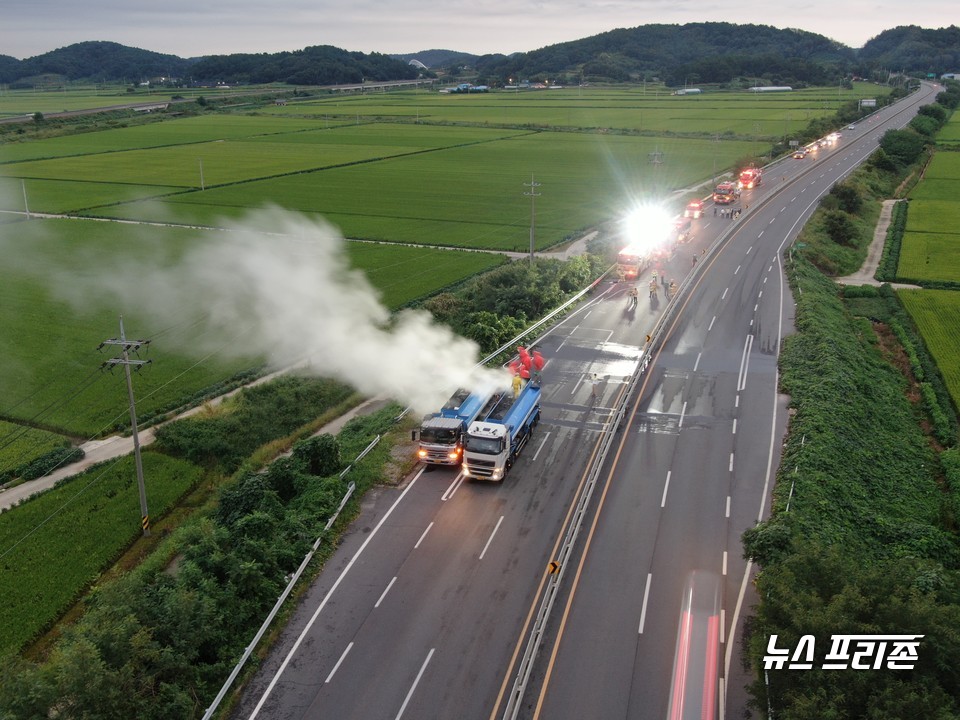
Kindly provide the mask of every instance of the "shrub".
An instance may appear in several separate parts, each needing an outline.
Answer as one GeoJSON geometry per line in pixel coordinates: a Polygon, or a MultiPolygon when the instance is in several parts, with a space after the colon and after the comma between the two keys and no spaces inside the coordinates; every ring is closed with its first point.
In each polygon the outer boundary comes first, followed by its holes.
{"type": "Polygon", "coordinates": [[[824,224],[827,232],[831,240],[841,245],[851,247],[856,245],[859,233],[856,225],[848,213],[841,210],[828,211],[824,212],[824,224]]]}
{"type": "Polygon", "coordinates": [[[293,448],[293,455],[308,474],[319,476],[325,476],[334,474],[342,468],[342,464],[340,446],[337,438],[329,434],[325,434],[298,441],[293,448]]]}

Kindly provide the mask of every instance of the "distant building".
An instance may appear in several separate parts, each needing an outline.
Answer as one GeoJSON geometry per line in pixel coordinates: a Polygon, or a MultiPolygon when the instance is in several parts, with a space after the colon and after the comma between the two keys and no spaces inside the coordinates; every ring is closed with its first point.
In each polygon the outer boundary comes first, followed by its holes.
{"type": "Polygon", "coordinates": [[[756,86],[748,88],[750,92],[783,92],[792,91],[792,87],[788,86],[756,86]]]}
{"type": "Polygon", "coordinates": [[[948,79],[953,80],[957,80],[960,73],[956,73],[950,72],[952,73],[945,73],[940,76],[940,79],[944,80],[948,79]]]}
{"type": "Polygon", "coordinates": [[[679,89],[674,92],[674,95],[684,95],[701,94],[703,89],[697,88],[685,88],[683,89],[679,89]]]}

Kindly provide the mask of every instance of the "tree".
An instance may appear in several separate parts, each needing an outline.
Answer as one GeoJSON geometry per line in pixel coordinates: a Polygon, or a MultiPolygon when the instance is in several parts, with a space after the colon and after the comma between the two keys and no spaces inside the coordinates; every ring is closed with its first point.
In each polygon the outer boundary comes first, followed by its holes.
{"type": "Polygon", "coordinates": [[[824,213],[824,224],[830,238],[838,244],[848,246],[855,246],[859,233],[856,225],[849,214],[840,210],[831,210],[824,213]]]}
{"type": "Polygon", "coordinates": [[[864,201],[856,188],[848,183],[838,183],[831,189],[830,194],[837,199],[839,208],[845,212],[855,216],[861,209],[864,201]]]}
{"type": "Polygon", "coordinates": [[[237,522],[247,515],[260,508],[268,493],[272,493],[262,476],[254,474],[246,474],[233,484],[225,487],[221,490],[219,504],[215,515],[217,522],[224,526],[228,526],[237,522]]]}
{"type": "Polygon", "coordinates": [[[477,342],[484,352],[491,352],[521,332],[526,324],[525,318],[520,319],[507,316],[501,316],[489,311],[481,311],[470,314],[462,331],[464,336],[477,342]]]}
{"type": "Polygon", "coordinates": [[[932,118],[942,125],[948,118],[948,112],[946,108],[937,103],[920,106],[917,111],[919,115],[927,116],[932,118]]]}
{"type": "Polygon", "coordinates": [[[910,130],[889,130],[881,137],[880,146],[888,157],[901,168],[916,162],[925,148],[926,142],[923,137],[910,130]]]}
{"type": "Polygon", "coordinates": [[[433,314],[434,318],[439,322],[454,325],[463,313],[465,304],[462,298],[455,294],[450,292],[444,292],[433,297],[424,302],[424,308],[433,314]]]}
{"type": "Polygon", "coordinates": [[[324,434],[299,441],[293,446],[293,454],[295,459],[301,461],[309,474],[321,477],[331,475],[339,471],[342,467],[341,450],[338,440],[334,435],[324,434]]]}
{"type": "Polygon", "coordinates": [[[942,124],[938,120],[933,117],[925,115],[917,115],[910,121],[909,126],[918,133],[932,139],[939,130],[942,124]]]}

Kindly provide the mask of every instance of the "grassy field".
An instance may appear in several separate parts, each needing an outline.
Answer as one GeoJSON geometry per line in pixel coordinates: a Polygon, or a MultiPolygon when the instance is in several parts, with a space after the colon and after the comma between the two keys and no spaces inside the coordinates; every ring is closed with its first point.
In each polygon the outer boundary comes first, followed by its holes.
{"type": "Polygon", "coordinates": [[[83,86],[79,85],[70,85],[18,90],[3,89],[0,93],[0,117],[18,117],[39,112],[43,114],[111,107],[131,103],[159,103],[168,102],[177,97],[189,99],[203,97],[212,100],[234,97],[241,98],[255,88],[245,87],[224,89],[220,88],[153,88],[139,87],[132,89],[130,85],[83,86]]]}
{"type": "MultiPolygon", "coordinates": [[[[267,201],[298,211],[322,214],[350,238],[520,251],[528,248],[531,205],[526,186],[533,180],[540,184],[536,206],[536,238],[539,249],[560,243],[573,232],[624,214],[634,201],[710,178],[714,164],[721,168],[751,151],[750,142],[727,142],[718,146],[706,141],[541,132],[467,143],[446,149],[258,181],[172,196],[157,203],[131,203],[88,213],[114,217],[205,224],[267,201]],[[651,164],[651,153],[661,152],[662,165],[651,164]]],[[[408,126],[378,126],[387,137],[396,128],[406,134],[408,126]]]]}
{"type": "MultiPolygon", "coordinates": [[[[131,336],[153,338],[153,366],[138,375],[138,410],[149,417],[262,360],[248,353],[211,351],[201,329],[205,309],[159,322],[141,312],[142,301],[99,291],[115,277],[135,277],[146,269],[166,266],[204,238],[202,231],[162,223],[216,226],[268,204],[328,219],[349,238],[482,249],[527,250],[532,209],[530,182],[536,181],[536,241],[543,249],[626,212],[633,202],[710,179],[739,159],[765,151],[769,141],[835,109],[838,102],[877,93],[873,85],[849,91],[828,88],[773,95],[718,93],[679,97],[639,86],[626,89],[594,88],[457,96],[422,91],[317,95],[313,100],[259,108],[257,114],[223,113],[147,120],[146,124],[112,118],[101,127],[91,118],[86,132],[22,143],[11,133],[0,146],[0,243],[12,250],[0,272],[0,336],[18,339],[0,358],[0,411],[55,431],[85,438],[125,424],[124,390],[120,375],[100,375],[96,345],[115,334],[121,313],[131,336]],[[21,223],[25,213],[61,213],[142,223],[44,219],[21,223]],[[402,118],[403,122],[375,122],[378,117],[402,118]]],[[[389,307],[399,307],[501,262],[487,254],[351,243],[350,262],[367,273],[389,307]]],[[[81,108],[114,103],[120,95],[90,88],[83,92],[0,95],[0,115],[34,98],[81,108]]]]}
{"type": "Polygon", "coordinates": [[[41,141],[8,142],[0,145],[0,164],[15,162],[171,146],[179,146],[229,140],[264,138],[288,135],[306,130],[316,130],[318,125],[315,119],[285,118],[222,114],[160,120],[159,116],[152,123],[125,127],[114,127],[109,123],[106,128],[95,130],[92,119],[87,131],[72,135],[48,138],[41,141]]]}
{"type": "Polygon", "coordinates": [[[917,325],[944,378],[956,406],[960,406],[960,332],[960,293],[946,290],[902,290],[897,293],[917,325]]]}
{"type": "Polygon", "coordinates": [[[623,214],[634,200],[695,183],[759,149],[760,145],[744,140],[721,141],[506,129],[378,123],[307,131],[298,124],[290,133],[277,132],[274,117],[262,128],[247,125],[244,137],[235,126],[233,139],[202,141],[211,128],[191,122],[180,138],[170,130],[161,145],[141,150],[119,149],[134,139],[116,136],[101,153],[81,134],[77,149],[59,142],[47,159],[0,164],[0,209],[52,213],[71,212],[109,218],[208,225],[266,203],[325,216],[351,238],[519,251],[528,247],[530,204],[523,187],[532,177],[543,187],[537,204],[538,246],[542,248],[564,241],[572,232],[623,214]],[[657,152],[662,164],[650,162],[657,152]]]}
{"type": "MultiPolygon", "coordinates": [[[[118,335],[118,315],[123,315],[128,337],[152,339],[149,358],[155,361],[135,377],[140,415],[147,416],[164,410],[229,376],[263,360],[245,354],[242,328],[211,344],[203,306],[185,316],[166,312],[149,268],[174,264],[187,250],[220,234],[193,229],[141,226],[78,220],[34,220],[28,224],[0,225],[0,243],[11,260],[0,268],[0,337],[18,339],[0,355],[0,413],[85,438],[128,424],[126,392],[122,373],[103,373],[97,368],[111,354],[96,352],[101,341],[118,335]],[[116,283],[131,289],[126,300],[117,300],[116,283]]],[[[502,258],[487,254],[355,243],[347,246],[352,265],[365,270],[387,306],[395,308],[499,263],[502,258]]]]}
{"type": "Polygon", "coordinates": [[[58,180],[74,183],[88,181],[92,178],[106,178],[119,184],[169,186],[194,189],[241,182],[278,175],[285,175],[405,155],[429,149],[496,139],[505,135],[504,131],[473,130],[466,138],[463,131],[438,132],[434,137],[432,129],[400,126],[393,132],[374,133],[382,128],[371,128],[330,131],[315,130],[308,132],[297,130],[290,133],[263,135],[253,129],[254,135],[202,142],[187,140],[149,149],[97,152],[58,157],[50,159],[0,164],[0,174],[16,178],[58,180]]]}
{"type": "Polygon", "coordinates": [[[911,191],[906,231],[903,238],[897,272],[900,277],[916,280],[948,281],[960,282],[960,203],[956,202],[960,194],[960,154],[949,152],[936,152],[925,169],[922,181],[911,191]]]}
{"type": "Polygon", "coordinates": [[[65,444],[68,440],[65,436],[54,433],[0,420],[0,477],[9,472],[13,471],[28,461],[65,444]]]}
{"type": "MultiPolygon", "coordinates": [[[[132,542],[141,534],[138,492],[132,455],[105,467],[95,468],[30,501],[3,513],[0,517],[0,598],[0,656],[16,650],[43,631],[51,618],[56,618],[75,601],[77,595],[132,542]],[[42,526],[43,532],[32,532],[42,526]]],[[[148,494],[148,507],[152,516],[159,516],[200,479],[200,468],[153,452],[144,452],[143,467],[148,494]]]]}
{"type": "Polygon", "coordinates": [[[937,143],[954,144],[960,143],[960,114],[954,113],[948,123],[942,128],[937,137],[937,143]]]}
{"type": "Polygon", "coordinates": [[[960,282],[960,233],[906,232],[903,238],[897,272],[898,276],[915,280],[926,280],[960,282]]]}
{"type": "Polygon", "coordinates": [[[441,94],[424,90],[344,96],[337,95],[293,101],[264,111],[286,117],[317,115],[329,122],[356,120],[361,118],[400,119],[431,123],[455,122],[539,127],[604,128],[637,132],[704,135],[717,134],[771,140],[804,128],[811,119],[834,112],[842,102],[886,94],[887,89],[859,82],[853,89],[817,88],[784,93],[759,94],[742,91],[708,91],[701,95],[673,96],[669,90],[659,86],[620,88],[568,88],[538,91],[502,91],[484,94],[441,94]]]}

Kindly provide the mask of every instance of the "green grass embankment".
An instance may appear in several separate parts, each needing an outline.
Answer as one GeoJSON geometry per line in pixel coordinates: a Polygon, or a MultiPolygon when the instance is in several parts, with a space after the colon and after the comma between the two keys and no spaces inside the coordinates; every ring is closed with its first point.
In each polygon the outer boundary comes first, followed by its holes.
{"type": "Polygon", "coordinates": [[[785,340],[781,360],[783,390],[790,395],[793,416],[775,491],[772,517],[744,534],[745,550],[762,567],[756,585],[761,598],[748,650],[758,668],[770,634],[778,634],[780,647],[794,647],[803,634],[816,636],[818,658],[822,661],[834,633],[920,633],[930,638],[921,647],[921,660],[912,674],[883,670],[868,674],[849,671],[772,672],[752,687],[758,706],[771,705],[777,717],[812,718],[882,717],[886,718],[955,716],[960,695],[960,675],[953,669],[960,652],[960,544],[954,523],[959,487],[945,478],[943,463],[920,427],[921,405],[910,402],[913,389],[889,360],[897,360],[898,344],[875,332],[871,322],[848,313],[833,282],[801,259],[788,271],[797,292],[797,334],[785,340]],[[868,715],[868,708],[884,708],[868,715]]]}

